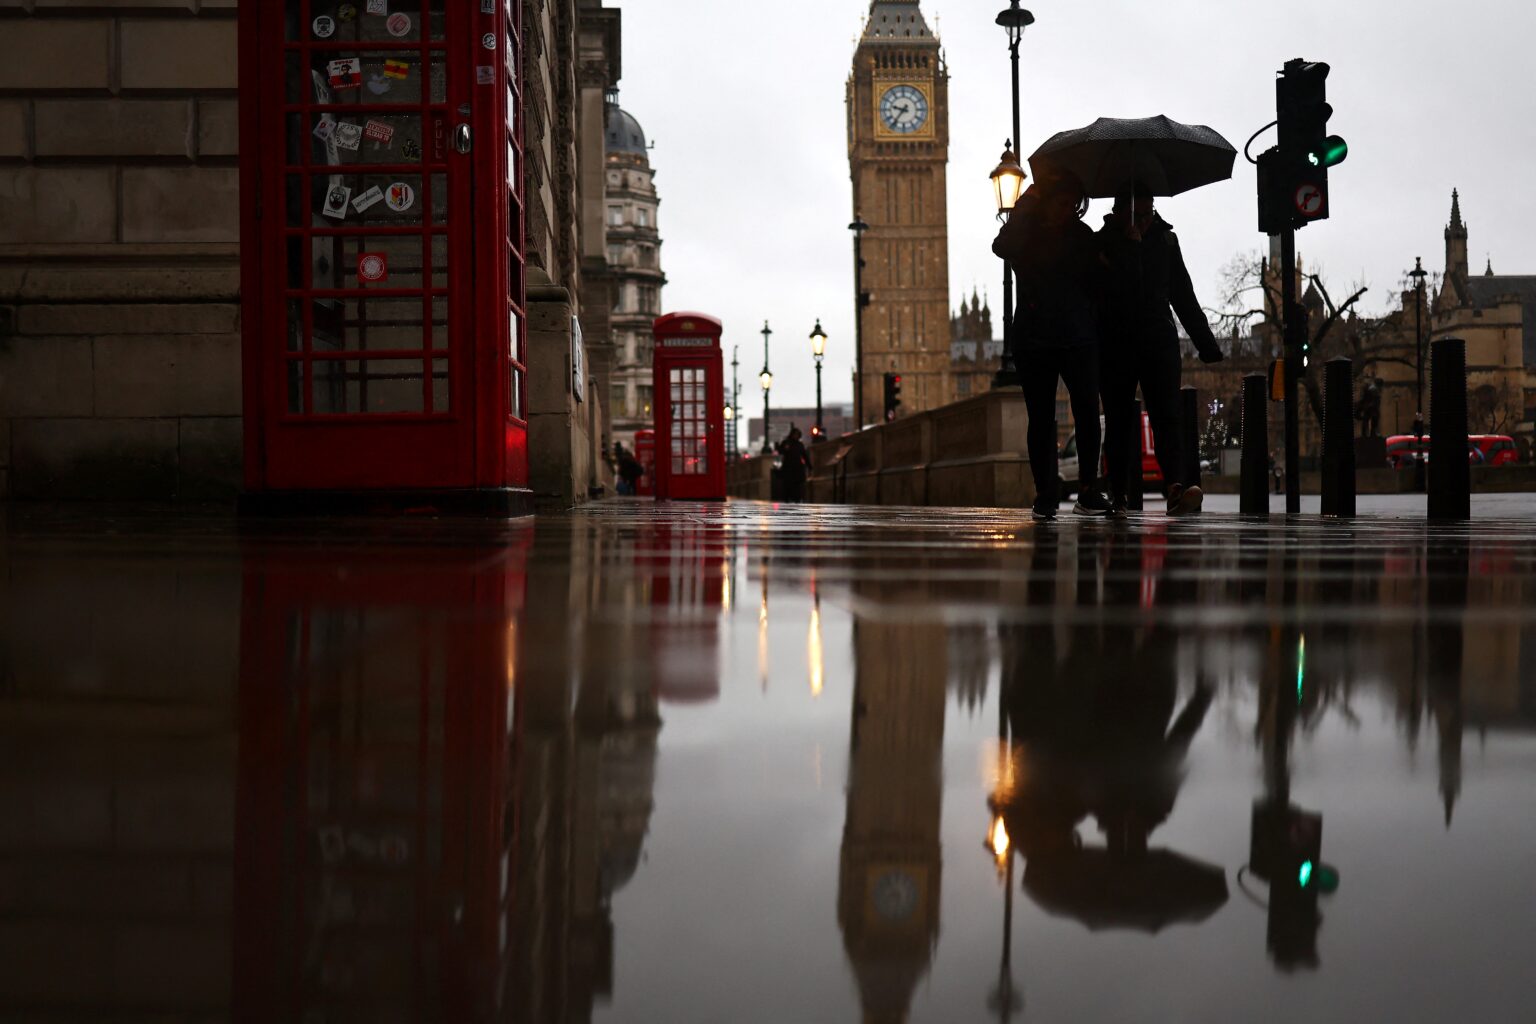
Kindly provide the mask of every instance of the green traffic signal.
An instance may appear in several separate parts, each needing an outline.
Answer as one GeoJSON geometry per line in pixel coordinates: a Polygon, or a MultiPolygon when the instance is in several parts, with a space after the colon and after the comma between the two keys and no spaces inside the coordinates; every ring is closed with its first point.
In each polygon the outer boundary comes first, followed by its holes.
{"type": "Polygon", "coordinates": [[[1307,886],[1312,877],[1314,865],[1312,861],[1308,860],[1301,864],[1298,874],[1298,883],[1303,889],[1307,886]]]}
{"type": "Polygon", "coordinates": [[[1341,163],[1347,158],[1349,150],[1347,142],[1339,136],[1329,136],[1323,140],[1321,145],[1311,151],[1308,155],[1309,161],[1313,166],[1327,168],[1341,163]]]}

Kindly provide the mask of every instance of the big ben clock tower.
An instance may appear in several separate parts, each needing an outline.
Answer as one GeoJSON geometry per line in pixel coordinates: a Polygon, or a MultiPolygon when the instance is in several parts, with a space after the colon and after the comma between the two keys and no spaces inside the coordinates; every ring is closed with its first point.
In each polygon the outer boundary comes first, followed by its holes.
{"type": "Polygon", "coordinates": [[[870,226],[862,242],[864,290],[871,294],[871,304],[863,309],[863,376],[859,386],[864,423],[879,422],[883,414],[883,374],[895,371],[902,375],[901,413],[911,413],[948,403],[949,332],[946,173],[949,143],[947,77],[939,42],[926,23],[917,0],[873,0],[847,86],[848,140],[854,211],[870,226]]]}

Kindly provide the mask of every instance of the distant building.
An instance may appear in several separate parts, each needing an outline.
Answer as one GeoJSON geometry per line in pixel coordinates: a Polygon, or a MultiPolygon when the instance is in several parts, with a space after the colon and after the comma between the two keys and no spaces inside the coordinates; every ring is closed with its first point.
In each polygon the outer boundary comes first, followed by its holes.
{"type": "Polygon", "coordinates": [[[955,401],[979,395],[991,389],[993,378],[1001,364],[1004,341],[993,336],[992,312],[974,290],[969,302],[963,297],[958,313],[950,318],[950,393],[955,401]]]}
{"type": "Polygon", "coordinates": [[[654,184],[655,173],[650,164],[647,139],[637,119],[619,107],[616,93],[610,94],[606,138],[605,227],[612,305],[610,316],[616,357],[610,392],[613,439],[631,446],[635,431],[654,426],[651,325],[661,310],[661,291],[667,280],[661,269],[658,218],[659,199],[654,184]]]}
{"type": "MultiPolygon", "coordinates": [[[[814,407],[781,408],[770,407],[770,423],[775,444],[782,439],[792,425],[799,427],[804,435],[806,443],[810,443],[811,427],[816,423],[816,412],[814,407]]],[[[855,430],[851,405],[823,403],[823,422],[829,438],[836,438],[855,430]]],[[[763,444],[763,421],[761,416],[749,418],[742,451],[748,453],[760,452],[763,444]]]]}

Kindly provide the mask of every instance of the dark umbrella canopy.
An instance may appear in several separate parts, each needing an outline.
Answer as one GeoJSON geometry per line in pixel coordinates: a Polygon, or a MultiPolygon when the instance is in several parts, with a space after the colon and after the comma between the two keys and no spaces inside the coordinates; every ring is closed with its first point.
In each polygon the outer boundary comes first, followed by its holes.
{"type": "Polygon", "coordinates": [[[1202,921],[1222,906],[1229,896],[1223,869],[1160,848],[1135,857],[1117,856],[1102,848],[1086,848],[1044,857],[1029,857],[1023,882],[1024,889],[1038,905],[1050,913],[1079,920],[1092,930],[1115,928],[1137,929],[1154,933],[1172,923],[1202,921]]]}
{"type": "Polygon", "coordinates": [[[1160,116],[1138,119],[1101,118],[1086,127],[1060,132],[1047,141],[1029,159],[1036,178],[1063,170],[1077,177],[1092,198],[1110,197],[1132,182],[1142,182],[1157,196],[1171,196],[1231,177],[1236,151],[1226,139],[1209,127],[1186,125],[1160,116]]]}

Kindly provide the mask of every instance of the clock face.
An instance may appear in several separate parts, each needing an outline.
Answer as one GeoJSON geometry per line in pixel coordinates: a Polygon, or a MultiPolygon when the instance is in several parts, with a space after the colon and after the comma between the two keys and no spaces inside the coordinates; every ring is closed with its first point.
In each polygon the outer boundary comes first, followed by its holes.
{"type": "Polygon", "coordinates": [[[884,872],[874,881],[871,894],[873,903],[878,913],[887,920],[900,921],[910,916],[916,906],[918,892],[916,883],[906,871],[897,869],[884,872]]]}
{"type": "Polygon", "coordinates": [[[917,132],[925,125],[928,117],[928,101],[924,94],[914,86],[902,84],[887,89],[881,98],[879,108],[881,118],[890,131],[905,134],[917,132]]]}

